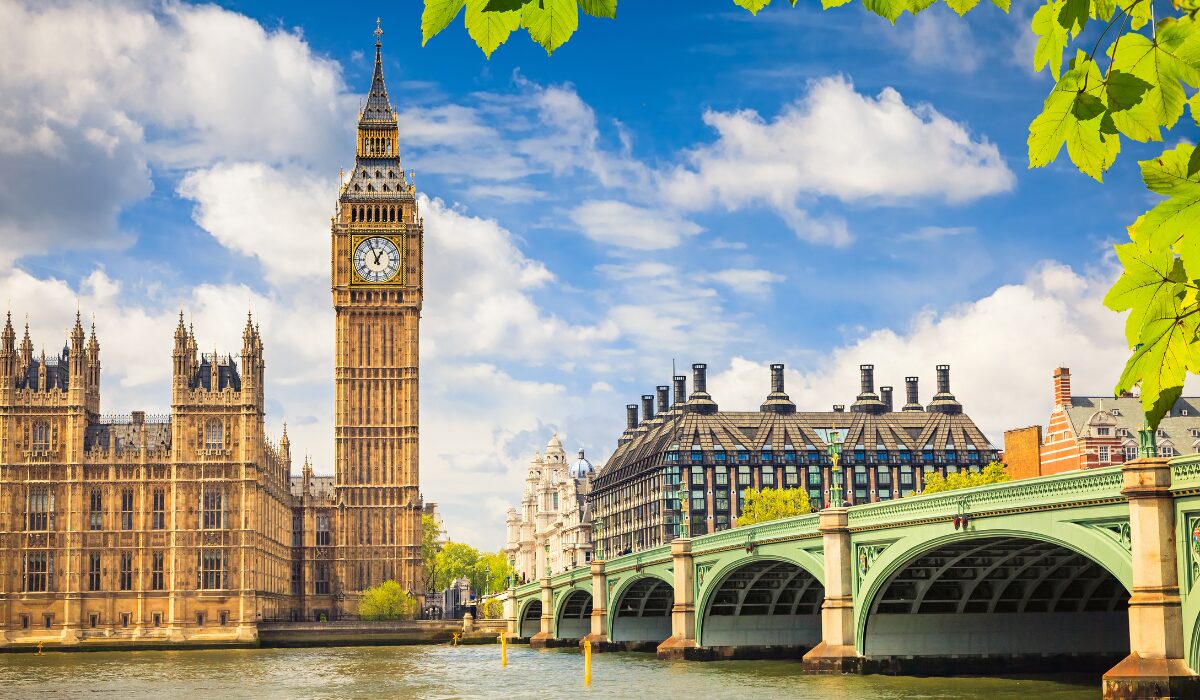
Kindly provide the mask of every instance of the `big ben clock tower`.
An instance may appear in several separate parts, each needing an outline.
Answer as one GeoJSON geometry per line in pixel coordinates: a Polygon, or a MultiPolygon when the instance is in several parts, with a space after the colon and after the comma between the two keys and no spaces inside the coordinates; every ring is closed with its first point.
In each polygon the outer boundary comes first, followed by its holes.
{"type": "Polygon", "coordinates": [[[381,31],[377,22],[374,72],[370,92],[358,121],[355,170],[342,186],[332,229],[332,294],[336,317],[335,362],[335,493],[338,506],[336,525],[336,591],[345,596],[351,613],[359,592],[391,578],[409,591],[418,592],[421,535],[418,457],[418,333],[423,294],[423,228],[411,178],[405,176],[398,150],[397,116],[388,99],[381,63],[381,31]]]}

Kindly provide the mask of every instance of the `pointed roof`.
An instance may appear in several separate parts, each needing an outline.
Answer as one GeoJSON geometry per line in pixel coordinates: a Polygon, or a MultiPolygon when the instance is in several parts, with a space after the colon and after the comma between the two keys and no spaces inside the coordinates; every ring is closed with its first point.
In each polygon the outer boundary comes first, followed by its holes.
{"type": "Polygon", "coordinates": [[[371,88],[364,108],[360,117],[360,123],[371,122],[377,122],[394,123],[395,115],[388,98],[383,73],[381,55],[381,39],[383,32],[380,26],[380,21],[377,17],[377,26],[375,31],[376,41],[375,45],[376,51],[374,70],[371,88]]]}

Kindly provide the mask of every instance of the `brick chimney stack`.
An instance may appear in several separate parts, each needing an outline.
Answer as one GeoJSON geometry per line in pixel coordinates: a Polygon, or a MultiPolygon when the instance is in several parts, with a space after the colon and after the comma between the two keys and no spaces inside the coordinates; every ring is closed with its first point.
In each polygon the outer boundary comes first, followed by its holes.
{"type": "Polygon", "coordinates": [[[1055,405],[1060,406],[1069,406],[1071,402],[1070,370],[1066,367],[1059,367],[1054,370],[1053,378],[1054,397],[1055,405]]]}

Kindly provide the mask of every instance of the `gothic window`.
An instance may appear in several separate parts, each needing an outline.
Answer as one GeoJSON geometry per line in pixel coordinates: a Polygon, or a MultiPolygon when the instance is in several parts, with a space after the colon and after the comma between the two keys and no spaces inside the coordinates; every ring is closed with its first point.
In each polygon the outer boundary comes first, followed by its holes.
{"type": "Polygon", "coordinates": [[[361,191],[361,188],[359,184],[355,184],[354,187],[354,189],[356,192],[361,191]]]}
{"type": "Polygon", "coordinates": [[[90,494],[89,503],[89,529],[95,531],[103,529],[103,499],[102,490],[98,488],[93,488],[90,494]]]}
{"type": "Polygon", "coordinates": [[[314,587],[314,593],[317,595],[325,595],[329,594],[329,584],[328,565],[321,563],[315,564],[314,587]]]}
{"type": "Polygon", "coordinates": [[[388,174],[388,178],[391,179],[395,179],[395,175],[394,171],[389,171],[388,174]]]}
{"type": "Polygon", "coordinates": [[[151,590],[165,590],[165,558],[163,552],[152,552],[151,569],[151,590]]]}
{"type": "Polygon", "coordinates": [[[375,190],[374,189],[373,185],[369,184],[367,186],[367,190],[368,192],[372,192],[375,190]]]}
{"type": "Polygon", "coordinates": [[[202,528],[207,530],[216,529],[221,529],[224,527],[223,508],[223,494],[219,489],[211,488],[205,490],[202,497],[202,528]]]}
{"type": "Polygon", "coordinates": [[[130,553],[122,553],[120,557],[119,586],[120,590],[125,591],[133,590],[133,555],[130,553]]]}
{"type": "Polygon", "coordinates": [[[375,177],[377,178],[381,178],[382,177],[381,172],[377,170],[375,173],[375,177]]]}
{"type": "Polygon", "coordinates": [[[52,589],[51,579],[53,564],[53,555],[44,551],[26,553],[24,560],[24,591],[29,592],[44,592],[52,589]]]}
{"type": "Polygon", "coordinates": [[[132,488],[127,488],[122,490],[121,497],[121,529],[127,531],[133,529],[133,521],[134,493],[132,488]]]}
{"type": "Polygon", "coordinates": [[[205,425],[204,435],[205,439],[204,444],[206,450],[221,450],[224,446],[223,426],[220,421],[211,418],[205,425]]]}
{"type": "Polygon", "coordinates": [[[151,528],[155,530],[162,530],[165,526],[165,490],[161,488],[156,488],[152,495],[152,519],[151,528]]]}
{"type": "Polygon", "coordinates": [[[382,187],[382,191],[386,192],[390,191],[389,188],[390,187],[386,184],[385,183],[382,187]]]}
{"type": "Polygon", "coordinates": [[[101,553],[89,553],[87,584],[87,590],[93,592],[101,590],[101,553]]]}
{"type": "Polygon", "coordinates": [[[27,504],[27,517],[26,530],[49,530],[53,524],[54,499],[49,487],[33,487],[29,492],[27,504]]]}
{"type": "Polygon", "coordinates": [[[33,425],[32,438],[32,449],[35,451],[44,451],[49,449],[50,445],[50,431],[49,424],[44,421],[38,421],[33,425]]]}
{"type": "Polygon", "coordinates": [[[330,546],[330,527],[329,516],[326,514],[318,514],[316,517],[316,546],[330,546]]]}
{"type": "Polygon", "coordinates": [[[364,137],[363,142],[363,149],[364,153],[368,152],[369,150],[369,138],[364,137]]]}
{"type": "Polygon", "coordinates": [[[227,574],[225,563],[225,553],[221,550],[204,549],[198,554],[197,585],[201,590],[223,589],[228,587],[227,574]]]}

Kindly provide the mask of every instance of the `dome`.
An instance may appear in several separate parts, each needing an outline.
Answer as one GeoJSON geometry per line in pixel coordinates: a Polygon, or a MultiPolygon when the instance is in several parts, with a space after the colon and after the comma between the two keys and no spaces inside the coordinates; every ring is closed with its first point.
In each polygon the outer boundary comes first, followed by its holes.
{"type": "Polygon", "coordinates": [[[583,479],[588,477],[595,472],[593,465],[585,458],[583,449],[579,449],[578,460],[570,466],[569,473],[572,478],[579,479],[583,479]]]}

